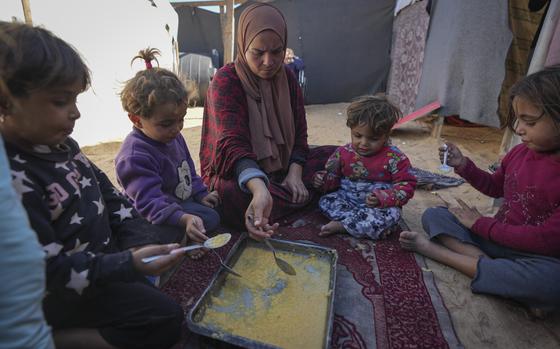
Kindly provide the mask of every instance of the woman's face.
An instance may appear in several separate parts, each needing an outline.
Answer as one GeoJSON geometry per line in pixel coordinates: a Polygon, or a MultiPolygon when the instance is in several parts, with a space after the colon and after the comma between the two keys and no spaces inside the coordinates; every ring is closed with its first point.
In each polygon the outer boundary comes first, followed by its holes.
{"type": "Polygon", "coordinates": [[[252,73],[262,79],[268,80],[275,76],[275,75],[283,65],[284,56],[285,54],[284,45],[280,37],[273,30],[266,30],[259,33],[250,44],[245,54],[245,58],[252,73]]]}

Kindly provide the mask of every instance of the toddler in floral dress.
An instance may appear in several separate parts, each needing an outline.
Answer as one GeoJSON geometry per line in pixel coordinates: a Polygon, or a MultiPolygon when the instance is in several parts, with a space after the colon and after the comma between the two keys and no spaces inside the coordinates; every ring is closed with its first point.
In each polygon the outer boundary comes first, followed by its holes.
{"type": "Polygon", "coordinates": [[[401,207],[412,198],[416,185],[416,178],[410,171],[411,165],[406,155],[390,143],[389,136],[392,128],[402,115],[398,108],[390,103],[384,96],[362,96],[350,104],[347,111],[347,125],[351,131],[351,142],[336,149],[327,162],[324,170],[314,173],[313,186],[328,193],[321,198],[319,204],[322,212],[332,220],[322,227],[319,236],[326,236],[337,233],[347,233],[355,237],[377,239],[398,222],[401,216],[401,207]]]}

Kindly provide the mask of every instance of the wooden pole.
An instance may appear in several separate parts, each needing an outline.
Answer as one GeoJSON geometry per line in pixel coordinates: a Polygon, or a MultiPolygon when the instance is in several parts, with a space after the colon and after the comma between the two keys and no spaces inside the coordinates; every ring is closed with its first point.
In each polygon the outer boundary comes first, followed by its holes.
{"type": "Polygon", "coordinates": [[[233,61],[234,43],[234,0],[226,0],[225,11],[225,19],[223,23],[222,21],[223,28],[222,32],[223,36],[224,56],[224,65],[228,63],[233,61]]]}
{"type": "Polygon", "coordinates": [[[32,25],[32,18],[30,5],[29,0],[21,0],[24,14],[25,22],[27,24],[32,25]]]}

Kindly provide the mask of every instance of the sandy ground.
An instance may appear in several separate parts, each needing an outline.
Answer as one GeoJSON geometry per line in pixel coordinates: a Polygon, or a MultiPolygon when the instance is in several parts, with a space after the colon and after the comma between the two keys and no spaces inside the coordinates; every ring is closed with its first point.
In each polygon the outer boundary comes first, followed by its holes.
{"type": "MultiPolygon", "coordinates": [[[[465,348],[560,348],[560,316],[555,316],[546,320],[534,320],[529,318],[523,309],[511,303],[494,297],[471,294],[469,279],[450,268],[429,260],[427,265],[434,274],[438,287],[449,310],[457,333],[465,348]]],[[[498,151],[502,135],[502,130],[486,128],[463,128],[444,126],[442,137],[446,140],[458,144],[466,155],[472,158],[479,167],[486,168],[498,159],[498,151]]],[[[350,137],[348,129],[345,125],[345,103],[307,106],[309,137],[309,144],[318,145],[334,144],[339,145],[347,143],[350,137]]],[[[392,142],[407,154],[415,167],[436,172],[439,165],[437,153],[438,141],[430,137],[429,125],[413,122],[394,132],[392,142]]],[[[459,197],[469,204],[475,206],[484,214],[490,215],[493,211],[493,201],[475,190],[469,184],[464,184],[459,187],[439,190],[439,194],[448,201],[454,203],[454,198],[459,197]]],[[[429,191],[418,190],[413,199],[404,207],[404,217],[411,229],[422,231],[420,219],[422,213],[426,208],[442,204],[441,200],[429,191]]],[[[100,144],[92,147],[84,147],[84,151],[98,166],[104,170],[115,184],[113,159],[120,146],[118,142],[100,144]]],[[[198,153],[201,127],[196,126],[182,130],[198,168],[198,153]]],[[[188,116],[190,125],[200,125],[202,108],[189,109],[188,116]]]]}

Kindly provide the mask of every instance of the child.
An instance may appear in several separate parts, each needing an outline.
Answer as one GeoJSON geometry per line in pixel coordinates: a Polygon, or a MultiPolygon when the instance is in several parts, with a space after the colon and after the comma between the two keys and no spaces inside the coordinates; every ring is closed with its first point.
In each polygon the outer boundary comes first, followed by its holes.
{"type": "Polygon", "coordinates": [[[182,309],[172,300],[148,283],[144,275],[156,275],[174,266],[180,259],[179,255],[170,255],[149,264],[142,264],[141,259],[148,256],[170,252],[177,244],[140,247],[160,242],[151,224],[139,217],[125,198],[119,195],[106,176],[82,154],[77,143],[69,137],[80,114],[76,104],[77,96],[89,86],[90,79],[89,70],[77,52],[69,45],[45,29],[16,23],[0,22],[0,77],[3,83],[0,92],[0,131],[5,140],[14,186],[27,212],[31,224],[45,253],[47,290],[43,305],[46,320],[53,327],[56,347],[102,348],[113,347],[140,348],[167,348],[179,340],[183,315],[182,309]]]}
{"type": "MultiPolygon", "coordinates": [[[[188,94],[183,84],[176,75],[165,69],[152,67],[151,62],[160,51],[153,49],[145,49],[132,59],[142,58],[145,62],[147,68],[139,72],[127,82],[121,93],[121,98],[123,107],[134,126],[132,131],[125,139],[115,161],[118,181],[139,213],[154,224],[164,224],[186,228],[186,235],[190,240],[200,243],[207,239],[206,232],[212,232],[219,226],[220,218],[215,209],[219,200],[217,192],[208,192],[200,177],[196,174],[194,164],[181,132],[188,104],[188,94]]],[[[190,255],[199,258],[201,249],[190,255]]]]}
{"type": "MultiPolygon", "coordinates": [[[[449,209],[441,207],[427,209],[422,218],[423,225],[430,238],[413,231],[401,232],[400,239],[402,247],[419,253],[454,268],[472,278],[471,288],[473,292],[491,294],[517,300],[530,308],[536,316],[560,307],[560,91],[560,66],[548,68],[526,77],[512,87],[510,94],[510,111],[507,125],[519,135],[523,143],[512,148],[506,155],[495,173],[491,174],[477,168],[469,158],[464,157],[458,147],[448,142],[448,164],[475,188],[485,194],[496,198],[503,197],[504,202],[495,217],[484,217],[475,209],[458,200],[461,208],[449,209]]],[[[440,158],[444,151],[440,147],[440,158]]]]}
{"type": "Polygon", "coordinates": [[[347,111],[347,125],[351,130],[351,143],[339,147],[331,156],[325,166],[325,170],[317,172],[314,177],[314,187],[326,191],[336,191],[321,197],[319,204],[320,208],[332,221],[322,227],[319,236],[326,236],[336,233],[347,233],[357,238],[367,237],[374,239],[382,238],[383,233],[396,224],[401,216],[401,207],[413,196],[417,179],[409,172],[411,167],[409,160],[397,147],[389,145],[389,136],[393,126],[401,116],[400,111],[383,96],[364,96],[357,99],[350,104],[347,111]]]}

